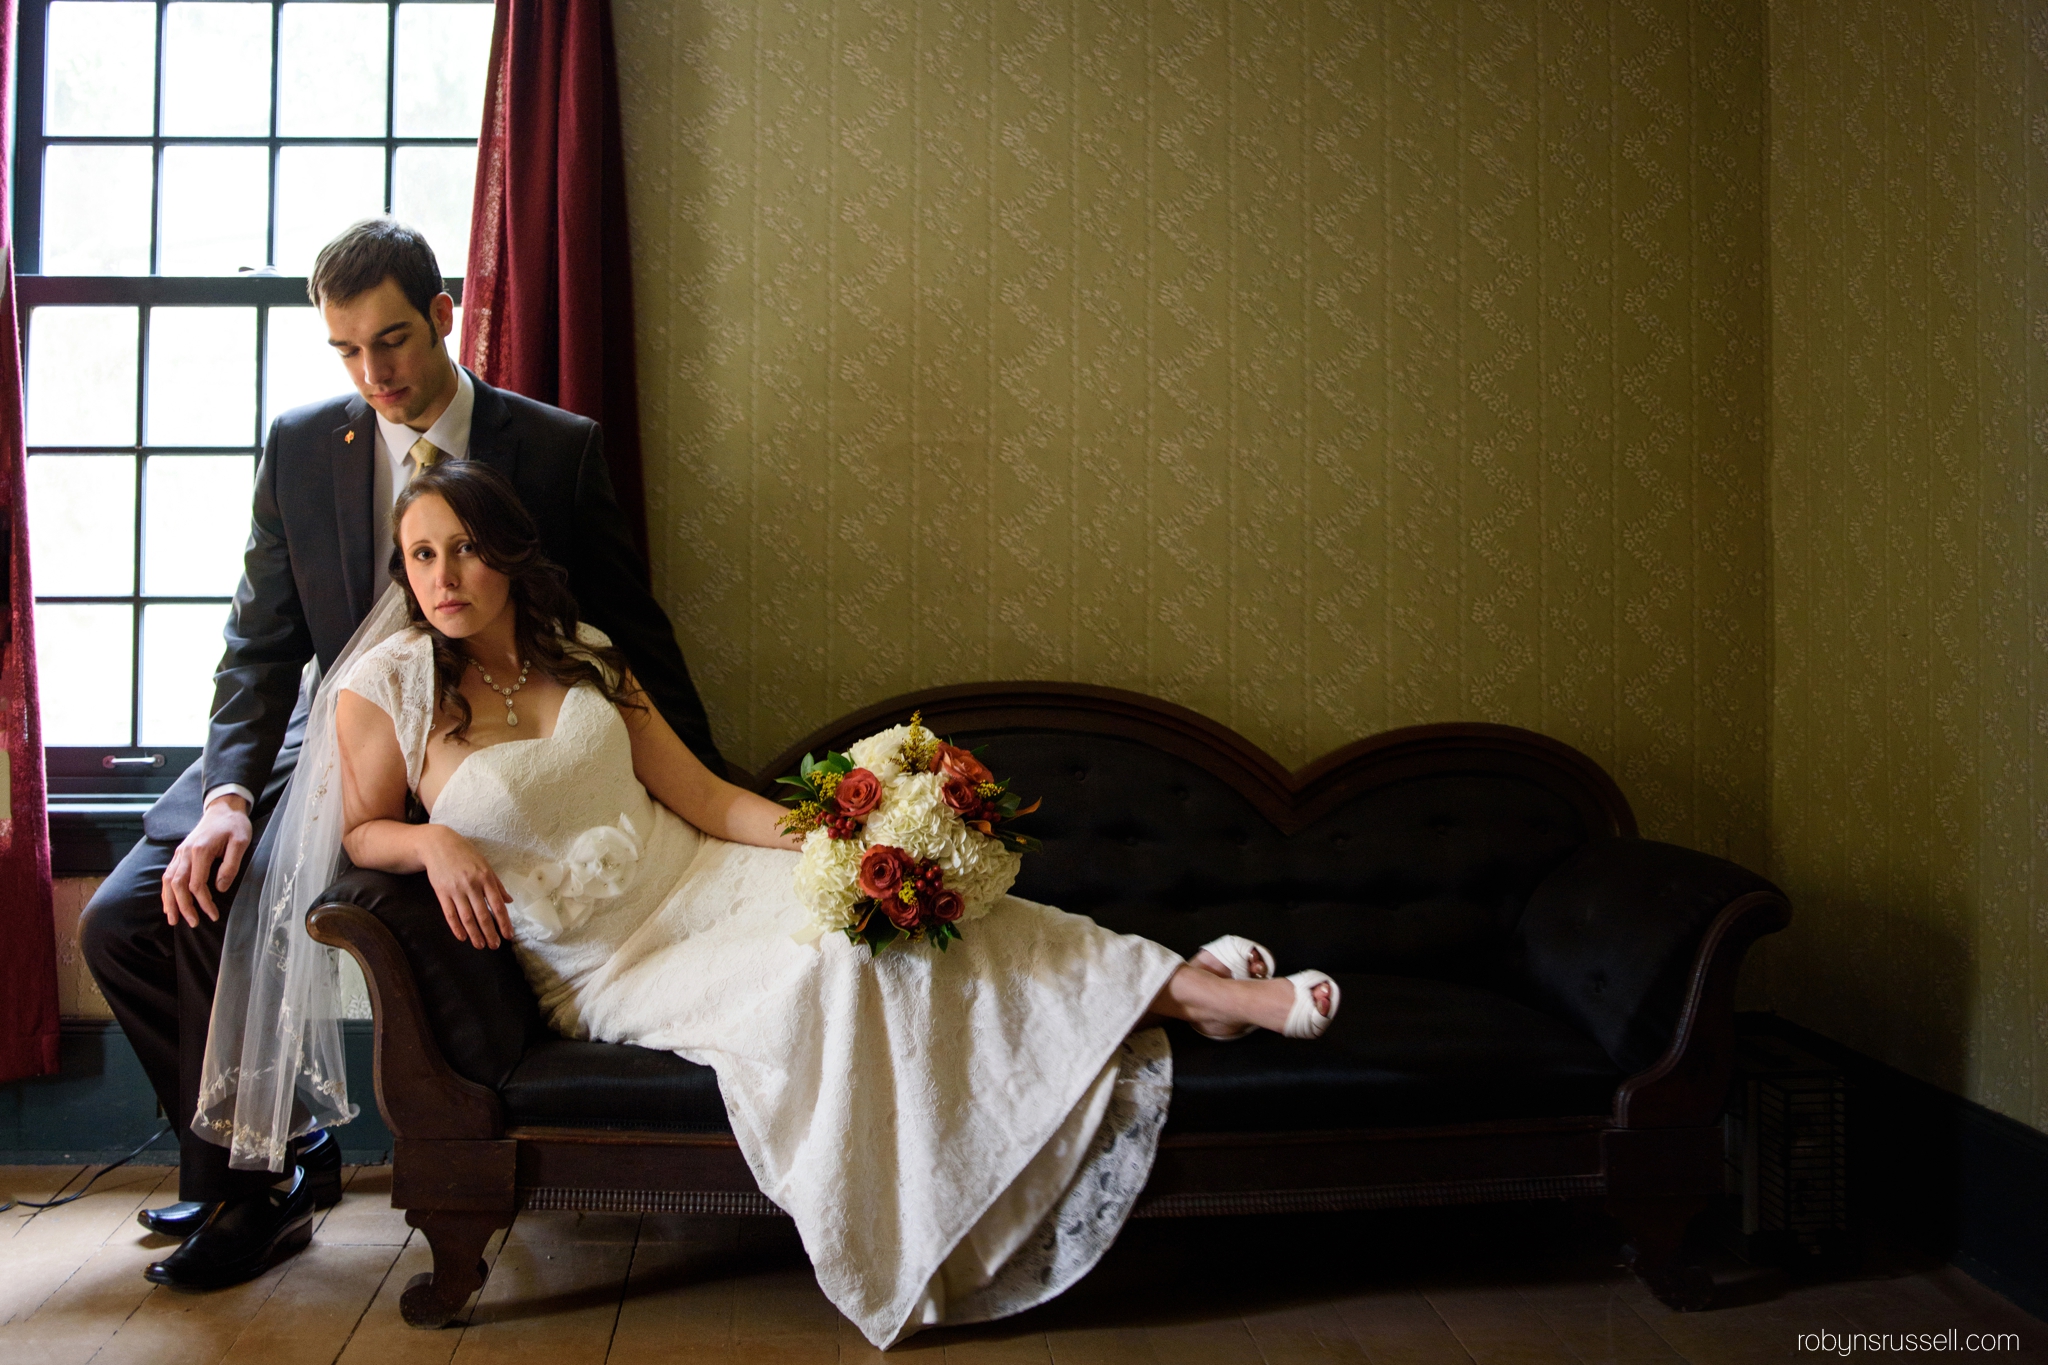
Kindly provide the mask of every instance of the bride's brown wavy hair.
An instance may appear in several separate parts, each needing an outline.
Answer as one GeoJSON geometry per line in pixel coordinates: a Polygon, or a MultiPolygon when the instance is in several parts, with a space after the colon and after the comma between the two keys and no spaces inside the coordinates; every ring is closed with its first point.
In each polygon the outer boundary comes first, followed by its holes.
{"type": "Polygon", "coordinates": [[[615,706],[644,709],[643,703],[623,690],[628,668],[624,654],[615,647],[573,643],[579,614],[565,571],[541,552],[537,527],[508,481],[481,462],[445,460],[417,473],[394,501],[390,517],[393,546],[387,572],[405,594],[410,622],[428,632],[433,644],[438,706],[457,718],[447,737],[464,742],[473,714],[459,687],[470,658],[428,620],[407,578],[400,525],[407,510],[423,497],[436,495],[448,505],[469,534],[483,563],[509,579],[509,604],[515,612],[514,639],[521,659],[566,688],[588,682],[615,706]]]}

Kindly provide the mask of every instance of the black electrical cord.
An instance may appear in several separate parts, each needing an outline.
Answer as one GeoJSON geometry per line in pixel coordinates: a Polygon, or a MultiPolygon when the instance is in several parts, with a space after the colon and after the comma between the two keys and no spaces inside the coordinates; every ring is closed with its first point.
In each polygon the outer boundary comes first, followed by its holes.
{"type": "Polygon", "coordinates": [[[125,1156],[101,1169],[92,1176],[77,1190],[49,1201],[18,1200],[11,1197],[0,1198],[0,1213],[18,1206],[40,1210],[55,1208],[79,1200],[99,1178],[136,1158],[170,1132],[170,1125],[166,1124],[125,1156]]]}

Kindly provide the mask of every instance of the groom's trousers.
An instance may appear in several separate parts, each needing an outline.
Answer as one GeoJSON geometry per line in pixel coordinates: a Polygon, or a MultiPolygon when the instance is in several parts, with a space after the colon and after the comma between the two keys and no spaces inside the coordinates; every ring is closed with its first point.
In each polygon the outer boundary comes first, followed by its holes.
{"type": "Polygon", "coordinates": [[[160,885],[177,843],[146,838],[136,844],[97,890],[80,918],[79,940],[82,956],[138,1057],[180,1144],[179,1199],[224,1201],[256,1193],[279,1178],[270,1172],[231,1169],[228,1149],[191,1132],[225,933],[237,894],[253,877],[258,888],[270,853],[267,837],[271,814],[296,761],[299,733],[292,733],[252,814],[255,838],[234,886],[213,896],[222,918],[209,921],[201,910],[198,927],[165,922],[160,885]]]}

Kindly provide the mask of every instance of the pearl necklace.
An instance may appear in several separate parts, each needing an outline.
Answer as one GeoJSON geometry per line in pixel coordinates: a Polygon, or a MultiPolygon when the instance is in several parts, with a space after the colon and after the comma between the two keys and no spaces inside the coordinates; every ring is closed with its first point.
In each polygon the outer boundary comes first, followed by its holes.
{"type": "Polygon", "coordinates": [[[524,686],[527,680],[530,664],[522,659],[519,680],[510,688],[502,688],[497,685],[489,672],[480,661],[472,659],[487,686],[502,696],[506,707],[506,725],[516,727],[519,723],[518,718],[513,708],[512,696],[524,686]]]}

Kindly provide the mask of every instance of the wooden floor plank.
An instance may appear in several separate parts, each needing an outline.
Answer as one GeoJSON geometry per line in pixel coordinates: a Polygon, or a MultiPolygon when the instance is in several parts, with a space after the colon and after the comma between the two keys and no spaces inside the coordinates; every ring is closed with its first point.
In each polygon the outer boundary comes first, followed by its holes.
{"type": "Polygon", "coordinates": [[[1048,1337],[1041,1331],[1017,1331],[1009,1329],[1002,1323],[993,1323],[945,1332],[944,1365],[1053,1365],[1048,1337]]]}
{"type": "Polygon", "coordinates": [[[740,1220],[736,1255],[746,1271],[735,1278],[733,1289],[733,1359],[755,1365],[807,1365],[811,1362],[837,1362],[842,1317],[820,1290],[792,1222],[783,1219],[751,1218],[740,1220]]]}
{"type": "Polygon", "coordinates": [[[1580,1365],[1577,1359],[1538,1313],[1511,1286],[1459,1286],[1427,1288],[1424,1296],[1476,1365],[1580,1365]]]}
{"type": "Polygon", "coordinates": [[[405,1222],[404,1211],[390,1207],[391,1168],[387,1166],[350,1168],[346,1173],[343,1201],[325,1212],[316,1228],[316,1242],[329,1245],[404,1246],[413,1231],[405,1222]]]}
{"type": "MultiPolygon", "coordinates": [[[[1291,1225],[1244,1231],[1245,1267],[1211,1273],[1231,1234],[1201,1227],[1133,1238],[1067,1297],[1010,1322],[931,1331],[882,1356],[870,1347],[819,1291],[792,1225],[784,1220],[529,1214],[485,1251],[495,1269],[468,1326],[427,1333],[403,1326],[397,1302],[408,1280],[431,1265],[429,1249],[388,1205],[388,1168],[351,1168],[346,1199],[325,1217],[313,1247],[254,1283],[211,1294],[176,1294],[146,1285],[139,1271],[173,1244],[142,1233],[132,1215],[175,1194],[169,1169],[119,1169],[75,1205],[0,1224],[0,1306],[34,1300],[0,1328],[4,1365],[273,1365],[439,1365],[531,1361],[552,1365],[641,1365],[677,1360],[752,1365],[895,1361],[931,1365],[1515,1365],[1734,1365],[1797,1358],[1800,1332],[2003,1330],[2021,1334],[2021,1360],[2048,1360],[2048,1328],[1958,1271],[1920,1259],[1876,1260],[1856,1277],[1789,1285],[1775,1274],[1718,1266],[1723,1303],[1707,1313],[1673,1313],[1613,1264],[1612,1247],[1533,1244],[1504,1258],[1438,1253],[1404,1269],[1339,1261],[1351,1234],[1334,1226],[1325,1255],[1289,1257],[1293,1241],[1315,1231],[1291,1225]]],[[[5,1175],[18,1191],[47,1195],[83,1173],[77,1168],[19,1168],[5,1175]]]]}
{"type": "Polygon", "coordinates": [[[1342,1316],[1329,1304],[1313,1305],[1245,1314],[1244,1323],[1264,1365],[1369,1365],[1369,1357],[1356,1340],[1342,1316]]]}
{"type": "Polygon", "coordinates": [[[146,1240],[157,1254],[143,1258],[143,1265],[167,1252],[175,1244],[166,1239],[149,1238],[135,1221],[135,1212],[146,1204],[165,1202],[157,1195],[167,1186],[175,1193],[175,1171],[160,1167],[124,1167],[105,1176],[76,1202],[39,1212],[19,1225],[12,1236],[0,1243],[0,1323],[27,1317],[111,1239],[146,1240]]]}
{"type": "Polygon", "coordinates": [[[1371,1365],[1471,1365],[1472,1357],[1422,1293],[1412,1288],[1386,1288],[1338,1300],[1331,1306],[1371,1365]]]}
{"type": "MultiPolygon", "coordinates": [[[[416,1234],[399,1253],[376,1296],[341,1349],[337,1365],[448,1365],[463,1337],[462,1325],[433,1330],[415,1329],[404,1324],[400,1312],[400,1297],[413,1276],[430,1272],[433,1258],[423,1236],[416,1234]]],[[[506,1236],[502,1231],[488,1242],[483,1260],[494,1268],[506,1236]]]]}
{"type": "Polygon", "coordinates": [[[36,1362],[40,1365],[84,1365],[121,1329],[155,1288],[142,1275],[143,1267],[163,1253],[140,1238],[111,1239],[66,1277],[63,1284],[43,1301],[33,1313],[0,1328],[0,1358],[10,1362],[36,1362]]]}
{"type": "Polygon", "coordinates": [[[337,1353],[337,1344],[347,1341],[380,1290],[400,1252],[399,1246],[328,1245],[317,1241],[290,1261],[283,1279],[241,1331],[222,1359],[222,1365],[330,1365],[337,1353]]]}
{"type": "Polygon", "coordinates": [[[1586,1365],[1679,1365],[1683,1358],[1620,1297],[1614,1283],[1596,1281],[1592,1283],[1562,1283],[1527,1286],[1520,1294],[1569,1351],[1586,1365]]]}
{"type": "Polygon", "coordinates": [[[1262,1365],[1261,1352],[1242,1317],[1233,1314],[1212,1319],[1155,1325],[1146,1329],[1154,1355],[1161,1361],[1198,1365],[1262,1365]]]}
{"type": "MultiPolygon", "coordinates": [[[[0,1199],[47,1201],[87,1174],[91,1168],[84,1166],[0,1166],[0,1199]]],[[[37,1210],[18,1202],[0,1213],[0,1243],[10,1238],[36,1214],[37,1210]]]]}
{"type": "Polygon", "coordinates": [[[1048,1346],[1054,1365],[1184,1365],[1179,1360],[1158,1355],[1151,1333],[1142,1330],[1109,1328],[1075,1328],[1048,1332],[1048,1346]]]}
{"type": "Polygon", "coordinates": [[[1691,1365],[1747,1365],[1760,1360],[1793,1359],[1798,1355],[1797,1340],[1801,1332],[1849,1330],[1847,1322],[1831,1306],[1796,1289],[1755,1302],[1728,1304],[1703,1312],[1677,1312],[1658,1301],[1646,1288],[1632,1278],[1615,1283],[1614,1294],[1691,1365]]]}
{"type": "Polygon", "coordinates": [[[96,1356],[94,1365],[217,1365],[291,1268],[289,1259],[251,1282],[224,1289],[202,1292],[180,1292],[156,1286],[96,1356]]]}
{"type": "Polygon", "coordinates": [[[738,1220],[651,1215],[643,1221],[640,1238],[634,1249],[625,1291],[608,1356],[608,1365],[649,1365],[681,1359],[712,1365],[733,1360],[733,1282],[739,1245],[738,1220]]]}
{"type": "Polygon", "coordinates": [[[572,1214],[521,1214],[507,1235],[452,1359],[459,1365],[509,1365],[513,1362],[542,1362],[546,1365],[602,1365],[616,1324],[632,1252],[632,1240],[618,1241],[614,1224],[602,1224],[611,1237],[588,1239],[586,1219],[572,1214]]]}

